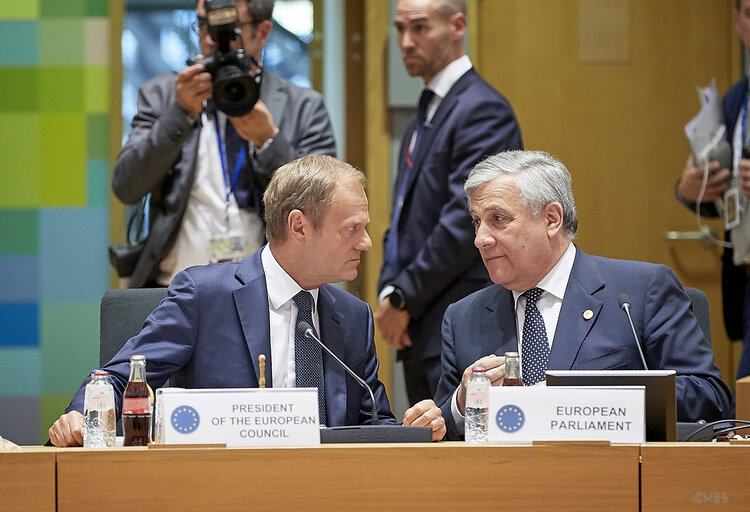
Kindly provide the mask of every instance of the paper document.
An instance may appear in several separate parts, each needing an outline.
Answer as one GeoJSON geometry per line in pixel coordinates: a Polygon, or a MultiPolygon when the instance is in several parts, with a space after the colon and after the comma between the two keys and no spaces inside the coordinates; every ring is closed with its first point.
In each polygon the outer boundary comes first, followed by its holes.
{"type": "Polygon", "coordinates": [[[696,166],[700,162],[706,160],[709,152],[724,135],[725,129],[723,119],[721,100],[714,79],[711,85],[703,88],[698,88],[699,97],[701,102],[701,108],[697,115],[686,124],[685,131],[696,166]]]}

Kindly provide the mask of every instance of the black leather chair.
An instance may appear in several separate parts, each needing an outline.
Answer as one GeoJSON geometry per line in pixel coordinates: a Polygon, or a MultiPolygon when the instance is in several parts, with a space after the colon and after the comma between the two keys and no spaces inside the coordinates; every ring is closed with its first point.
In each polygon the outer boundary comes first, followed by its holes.
{"type": "Polygon", "coordinates": [[[702,330],[710,346],[712,343],[711,329],[710,322],[710,316],[708,299],[705,293],[701,290],[697,288],[685,287],[685,291],[692,303],[692,308],[700,327],[702,330]]]}
{"type": "Polygon", "coordinates": [[[155,309],[166,295],[168,288],[145,288],[141,289],[114,289],[106,291],[102,298],[100,309],[100,365],[104,365],[117,353],[127,340],[139,333],[147,316],[155,309]]]}

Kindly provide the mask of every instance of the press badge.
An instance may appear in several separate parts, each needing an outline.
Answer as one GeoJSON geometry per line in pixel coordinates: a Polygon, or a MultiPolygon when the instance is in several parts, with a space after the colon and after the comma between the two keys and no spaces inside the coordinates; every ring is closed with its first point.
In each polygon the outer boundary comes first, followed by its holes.
{"type": "Polygon", "coordinates": [[[740,211],[739,192],[738,188],[735,184],[726,191],[723,198],[724,202],[724,224],[727,231],[739,225],[740,221],[740,211]]]}
{"type": "Polygon", "coordinates": [[[244,236],[217,236],[212,238],[210,242],[211,254],[210,263],[216,263],[241,259],[245,257],[245,241],[244,236]]]}

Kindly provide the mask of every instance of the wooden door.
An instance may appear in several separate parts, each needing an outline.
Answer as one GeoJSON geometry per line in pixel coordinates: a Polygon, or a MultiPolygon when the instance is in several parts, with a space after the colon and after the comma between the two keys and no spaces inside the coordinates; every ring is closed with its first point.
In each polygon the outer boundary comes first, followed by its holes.
{"type": "MultiPolygon", "coordinates": [[[[695,86],[706,86],[714,79],[722,95],[740,75],[739,45],[731,20],[732,0],[478,0],[478,46],[472,56],[481,74],[511,100],[519,120],[526,148],[546,150],[561,159],[571,171],[581,227],[575,242],[586,252],[611,257],[663,263],[673,268],[685,286],[701,287],[710,299],[714,352],[726,383],[732,384],[741,344],[728,341],[723,324],[720,287],[720,249],[697,241],[667,241],[664,234],[669,230],[696,231],[696,219],[674,199],[674,185],[682,171],[688,150],[682,127],[700,108],[695,86]]],[[[721,225],[709,223],[721,233],[721,225]]]]}

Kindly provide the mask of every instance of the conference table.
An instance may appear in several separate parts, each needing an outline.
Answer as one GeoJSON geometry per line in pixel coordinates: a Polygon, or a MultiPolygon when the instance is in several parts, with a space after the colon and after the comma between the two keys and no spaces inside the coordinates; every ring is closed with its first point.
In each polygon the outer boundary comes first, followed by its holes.
{"type": "Polygon", "coordinates": [[[569,442],[472,446],[457,441],[425,444],[348,444],[303,448],[227,448],[220,446],[184,446],[126,447],[107,449],[25,447],[17,451],[0,451],[0,510],[76,511],[100,508],[108,510],[321,510],[475,510],[635,511],[710,510],[736,511],[750,509],[750,486],[741,478],[750,462],[750,443],[651,443],[613,446],[606,442],[569,442]]]}

